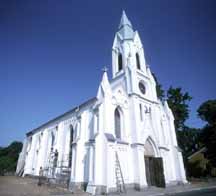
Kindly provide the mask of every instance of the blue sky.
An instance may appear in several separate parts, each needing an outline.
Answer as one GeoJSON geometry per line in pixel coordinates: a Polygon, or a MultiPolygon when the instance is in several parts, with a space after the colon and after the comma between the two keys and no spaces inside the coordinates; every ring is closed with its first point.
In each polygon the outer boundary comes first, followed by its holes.
{"type": "Polygon", "coordinates": [[[144,46],[147,63],[151,66],[151,70],[157,75],[158,79],[166,90],[170,85],[174,87],[182,87],[184,91],[188,91],[193,98],[190,104],[191,114],[187,124],[193,127],[199,127],[204,124],[197,118],[196,110],[201,103],[207,100],[216,98],[215,76],[216,72],[216,1],[212,0],[201,1],[197,0],[178,0],[173,1],[167,0],[147,0],[143,1],[139,0],[128,1],[114,0],[105,1],[97,0],[82,0],[76,1],[70,0],[39,0],[35,1],[31,0],[0,0],[0,106],[1,110],[0,117],[0,146],[8,145],[12,140],[23,140],[26,132],[55,117],[96,95],[97,89],[102,76],[101,68],[106,65],[109,69],[109,73],[111,77],[111,49],[114,36],[119,24],[122,11],[124,8],[135,29],[138,30],[144,46]]]}

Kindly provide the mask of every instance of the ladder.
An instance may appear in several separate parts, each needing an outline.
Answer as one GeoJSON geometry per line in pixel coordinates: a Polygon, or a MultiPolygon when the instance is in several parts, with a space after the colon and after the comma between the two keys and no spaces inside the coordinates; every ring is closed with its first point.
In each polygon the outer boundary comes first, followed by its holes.
{"type": "Polygon", "coordinates": [[[17,173],[18,176],[22,176],[24,172],[24,170],[25,164],[23,164],[17,173]]]}
{"type": "Polygon", "coordinates": [[[46,164],[46,168],[44,168],[46,172],[46,177],[51,178],[53,178],[53,152],[51,151],[48,155],[48,159],[46,164]]]}
{"type": "Polygon", "coordinates": [[[116,158],[115,167],[116,180],[117,192],[120,193],[126,193],[126,190],[123,177],[121,168],[119,160],[117,150],[115,153],[116,158]]]}

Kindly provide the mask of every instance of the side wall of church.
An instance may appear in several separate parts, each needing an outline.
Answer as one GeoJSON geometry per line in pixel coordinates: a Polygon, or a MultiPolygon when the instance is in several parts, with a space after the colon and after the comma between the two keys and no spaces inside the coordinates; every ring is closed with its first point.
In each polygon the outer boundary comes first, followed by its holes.
{"type": "Polygon", "coordinates": [[[89,139],[93,138],[93,121],[94,119],[90,109],[86,109],[78,112],[76,114],[72,114],[52,123],[47,126],[42,128],[35,133],[26,137],[27,142],[26,143],[27,147],[25,151],[24,148],[22,152],[26,154],[25,161],[24,175],[39,175],[39,170],[41,166],[44,170],[44,174],[51,178],[52,174],[51,169],[53,166],[53,159],[55,151],[59,152],[58,153],[57,166],[56,172],[62,172],[57,168],[66,167],[71,167],[71,174],[72,172],[71,180],[78,182],[83,182],[89,180],[89,172],[88,165],[91,159],[88,154],[92,154],[92,147],[91,142],[87,143],[89,139]],[[73,130],[73,137],[71,135],[73,130]],[[70,155],[72,158],[70,159],[70,155]]]}

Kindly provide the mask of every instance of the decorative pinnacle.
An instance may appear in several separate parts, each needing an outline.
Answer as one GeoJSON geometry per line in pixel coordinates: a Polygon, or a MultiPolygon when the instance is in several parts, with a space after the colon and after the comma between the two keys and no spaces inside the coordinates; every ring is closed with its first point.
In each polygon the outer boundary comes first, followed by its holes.
{"type": "Polygon", "coordinates": [[[120,29],[125,26],[127,25],[128,26],[132,28],[132,25],[127,16],[124,10],[123,10],[120,23],[119,25],[119,29],[120,29]]]}
{"type": "Polygon", "coordinates": [[[107,72],[108,70],[108,69],[105,65],[104,68],[102,70],[103,72],[107,72]]]}

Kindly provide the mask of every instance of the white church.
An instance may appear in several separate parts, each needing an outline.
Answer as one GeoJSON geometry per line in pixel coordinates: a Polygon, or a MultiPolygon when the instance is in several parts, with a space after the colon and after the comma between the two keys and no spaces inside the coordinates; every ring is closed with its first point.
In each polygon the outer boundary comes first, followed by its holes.
{"type": "Polygon", "coordinates": [[[51,120],[26,134],[22,151],[20,154],[17,167],[17,174],[23,176],[38,176],[40,168],[42,168],[44,176],[53,181],[60,183],[65,180],[70,190],[73,191],[80,189],[95,194],[107,193],[119,191],[125,191],[129,188],[133,188],[139,190],[144,190],[149,186],[156,186],[163,187],[180,183],[187,183],[181,150],[178,147],[174,125],[174,117],[166,101],[163,103],[158,99],[156,91],[156,84],[149,67],[146,63],[145,59],[144,50],[141,40],[137,31],[134,31],[131,23],[124,12],[123,12],[118,30],[115,36],[112,48],[112,79],[108,79],[106,70],[104,70],[102,78],[96,97],[91,99],[69,111],[51,120]]]}

